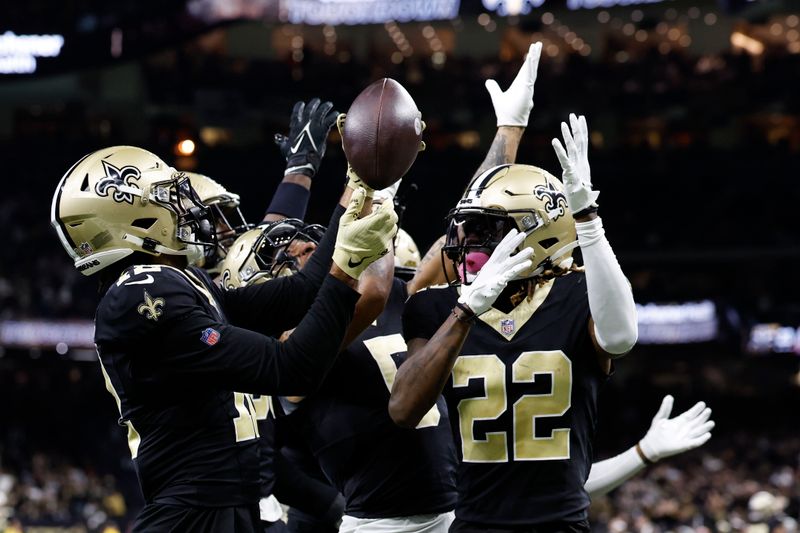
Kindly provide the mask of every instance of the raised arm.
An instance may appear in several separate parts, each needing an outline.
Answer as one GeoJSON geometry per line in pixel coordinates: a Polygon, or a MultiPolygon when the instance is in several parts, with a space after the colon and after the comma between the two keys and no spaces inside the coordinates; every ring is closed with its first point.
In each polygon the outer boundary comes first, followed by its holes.
{"type": "Polygon", "coordinates": [[[710,439],[714,423],[710,418],[711,411],[704,402],[699,402],[690,409],[679,415],[670,419],[674,398],[668,394],[662,401],[661,407],[653,419],[649,430],[639,443],[615,457],[593,464],[585,488],[592,498],[608,493],[635,475],[647,466],[667,457],[683,453],[701,446],[710,439]]]}
{"type": "Polygon", "coordinates": [[[601,219],[597,215],[597,198],[599,193],[593,190],[588,155],[589,135],[585,117],[570,114],[570,126],[562,122],[561,128],[566,150],[556,138],[552,143],[563,170],[562,176],[567,202],[576,222],[578,242],[581,248],[584,262],[590,311],[589,332],[600,355],[609,358],[621,357],[631,350],[638,338],[638,329],[635,304],[631,287],[623,272],[605,235],[601,219]]]}
{"type": "Polygon", "coordinates": [[[275,140],[287,162],[283,178],[275,192],[263,220],[269,222],[286,218],[304,219],[313,177],[318,171],[326,150],[327,136],[338,115],[331,102],[321,102],[319,98],[314,98],[306,104],[301,101],[296,103],[293,109],[290,121],[289,135],[275,134],[275,140]]]}
{"type": "Polygon", "coordinates": [[[485,85],[490,96],[496,117],[498,129],[486,157],[473,176],[473,179],[485,171],[498,165],[515,162],[518,148],[524,131],[528,124],[533,105],[534,87],[537,76],[542,44],[538,43],[532,43],[529,48],[528,53],[512,84],[506,91],[502,91],[494,79],[486,80],[485,85]]]}

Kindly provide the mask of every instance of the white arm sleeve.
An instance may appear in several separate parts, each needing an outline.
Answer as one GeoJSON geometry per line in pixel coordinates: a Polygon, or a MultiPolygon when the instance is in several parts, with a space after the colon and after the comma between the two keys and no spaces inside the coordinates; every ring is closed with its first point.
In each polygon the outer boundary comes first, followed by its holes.
{"type": "Polygon", "coordinates": [[[590,498],[594,498],[606,494],[620,485],[642,470],[646,466],[633,446],[621,454],[609,459],[592,464],[590,474],[584,486],[589,494],[590,498]]]}
{"type": "Polygon", "coordinates": [[[590,311],[594,324],[594,331],[597,342],[602,349],[615,356],[625,355],[634,345],[638,337],[638,329],[635,304],[630,284],[624,275],[613,251],[605,236],[601,219],[599,217],[589,221],[576,223],[578,242],[581,248],[584,261],[590,311]]]}

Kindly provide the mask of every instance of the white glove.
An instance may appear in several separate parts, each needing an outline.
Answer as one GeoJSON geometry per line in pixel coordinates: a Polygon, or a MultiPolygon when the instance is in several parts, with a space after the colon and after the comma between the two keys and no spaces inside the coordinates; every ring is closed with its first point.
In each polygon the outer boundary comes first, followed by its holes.
{"type": "Polygon", "coordinates": [[[667,395],[663,400],[658,412],[653,419],[651,426],[647,433],[638,444],[646,458],[653,462],[696,448],[704,444],[711,436],[710,430],[715,426],[714,421],[710,420],[711,411],[704,402],[699,402],[690,409],[672,419],[668,418],[672,410],[674,399],[671,395],[667,395]]]}
{"type": "Polygon", "coordinates": [[[399,188],[402,178],[396,182],[388,187],[378,190],[374,192],[373,200],[377,202],[383,202],[388,201],[393,202],[399,188]]]}
{"type": "Polygon", "coordinates": [[[564,122],[560,124],[566,147],[566,153],[558,138],[553,138],[552,143],[563,170],[562,177],[568,206],[573,214],[588,208],[597,206],[596,201],[600,193],[592,190],[590,168],[588,160],[588,128],[584,115],[578,117],[574,114],[570,114],[569,118],[572,130],[564,122]]]}
{"type": "Polygon", "coordinates": [[[283,511],[277,499],[272,494],[270,496],[263,498],[259,501],[259,508],[260,520],[268,522],[276,522],[282,518],[283,511]]]}
{"type": "Polygon", "coordinates": [[[362,218],[358,218],[362,210],[367,193],[362,186],[353,192],[348,207],[341,217],[333,256],[333,260],[339,268],[354,279],[358,279],[361,273],[372,263],[387,253],[393,239],[397,232],[397,223],[398,219],[392,202],[384,202],[370,214],[362,218]]]}
{"type": "Polygon", "coordinates": [[[511,255],[525,239],[526,233],[519,233],[516,229],[512,229],[497,246],[472,283],[461,287],[461,294],[457,301],[467,306],[477,315],[484,313],[490,308],[509,281],[513,279],[519,274],[532,266],[531,256],[533,255],[533,249],[529,247],[524,249],[515,255],[511,255]]]}
{"type": "Polygon", "coordinates": [[[497,119],[497,126],[514,126],[527,127],[533,104],[534,85],[536,80],[538,67],[542,46],[541,41],[530,45],[527,56],[516,77],[507,91],[503,92],[494,79],[486,80],[485,85],[490,95],[497,119]]]}

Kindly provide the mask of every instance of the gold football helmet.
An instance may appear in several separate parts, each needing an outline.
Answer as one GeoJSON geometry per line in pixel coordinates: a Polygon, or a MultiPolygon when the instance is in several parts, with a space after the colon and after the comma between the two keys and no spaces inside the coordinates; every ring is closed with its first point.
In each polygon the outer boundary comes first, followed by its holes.
{"type": "Polygon", "coordinates": [[[318,245],[326,229],[317,223],[308,225],[297,219],[284,219],[255,228],[244,233],[233,243],[220,266],[221,282],[224,289],[232,289],[262,282],[275,277],[290,275],[298,271],[300,266],[296,258],[290,253],[295,243],[311,243],[318,245]]]}
{"type": "Polygon", "coordinates": [[[399,229],[394,241],[395,275],[404,278],[412,278],[421,262],[421,256],[418,248],[412,237],[404,229],[399,229]]]}
{"type": "Polygon", "coordinates": [[[578,245],[574,219],[568,207],[561,181],[543,169],[527,165],[507,164],[492,168],[473,179],[455,208],[448,215],[448,228],[443,252],[457,265],[462,282],[468,282],[476,272],[468,272],[469,255],[483,255],[483,260],[476,258],[477,270],[482,265],[506,233],[513,228],[528,235],[520,248],[530,247],[535,251],[532,257],[533,267],[521,274],[518,279],[534,278],[555,267],[564,265],[571,257],[572,251],[578,245]]]}
{"type": "Polygon", "coordinates": [[[205,259],[205,251],[216,246],[213,214],[200,200],[185,173],[177,171],[151,152],[133,146],[114,146],[88,154],[72,166],[61,179],[54,194],[51,207],[51,222],[62,244],[79,271],[85,275],[91,275],[136,252],[185,256],[190,264],[202,265],[205,259]]]}
{"type": "Polygon", "coordinates": [[[216,220],[217,246],[216,253],[206,261],[205,268],[210,269],[223,258],[237,237],[253,227],[247,224],[240,209],[240,196],[233,193],[211,178],[202,174],[187,172],[189,179],[201,202],[212,209],[216,220]]]}

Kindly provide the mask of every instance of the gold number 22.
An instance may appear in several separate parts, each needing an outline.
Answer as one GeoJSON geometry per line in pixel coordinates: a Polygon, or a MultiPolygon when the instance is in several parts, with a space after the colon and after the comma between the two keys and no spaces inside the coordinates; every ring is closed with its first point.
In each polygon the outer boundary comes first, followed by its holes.
{"type": "MultiPolygon", "coordinates": [[[[536,437],[536,418],[563,416],[571,406],[572,366],[570,359],[560,351],[522,352],[512,365],[512,383],[536,383],[537,375],[550,374],[552,379],[552,390],[545,394],[524,394],[513,404],[513,461],[568,459],[570,455],[569,442],[570,428],[554,429],[549,437],[536,437]]],[[[453,388],[466,387],[471,380],[483,379],[483,396],[463,399],[459,402],[458,409],[463,458],[464,462],[509,462],[506,431],[486,433],[485,439],[474,439],[473,428],[475,421],[496,419],[507,410],[506,377],[506,366],[496,355],[459,356],[453,368],[453,388]]]]}

